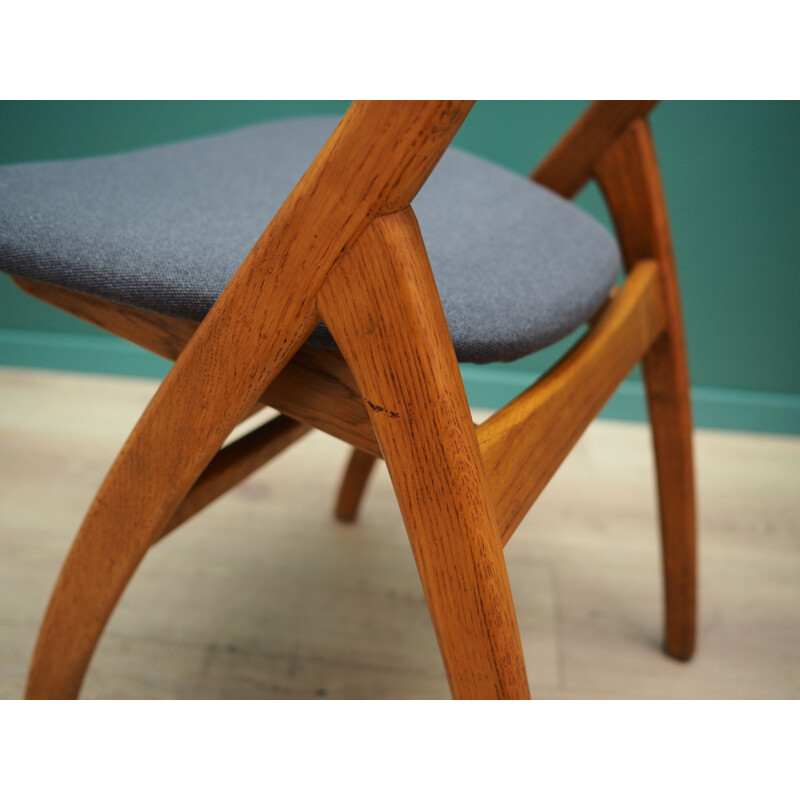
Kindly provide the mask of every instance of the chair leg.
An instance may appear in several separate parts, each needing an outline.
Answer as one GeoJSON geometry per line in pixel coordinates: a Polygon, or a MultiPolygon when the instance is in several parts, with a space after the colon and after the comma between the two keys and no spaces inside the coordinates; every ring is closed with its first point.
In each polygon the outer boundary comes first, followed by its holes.
{"type": "Polygon", "coordinates": [[[527,699],[529,692],[520,639],[499,534],[466,397],[422,242],[412,212],[408,209],[374,221],[319,294],[319,309],[354,375],[362,393],[396,491],[454,698],[527,699]]]}
{"type": "Polygon", "coordinates": [[[355,520],[367,483],[377,459],[373,456],[354,447],[340,487],[334,514],[338,520],[345,522],[351,522],[355,520]]]}
{"type": "MultiPolygon", "coordinates": [[[[26,699],[73,699],[77,697],[87,668],[100,636],[118,600],[150,545],[158,536],[164,521],[133,486],[124,485],[113,470],[99,490],[64,563],[41,627],[30,667],[26,692],[26,699]],[[133,496],[142,503],[135,533],[131,535],[124,519],[133,510],[127,500],[133,496]]],[[[173,477],[164,474],[165,483],[173,477]]]]}
{"type": "MultiPolygon", "coordinates": [[[[442,444],[434,435],[422,435],[407,429],[389,434],[383,425],[382,437],[392,436],[395,442],[387,448],[387,464],[394,485],[437,638],[453,699],[529,699],[530,695],[515,611],[500,540],[485,484],[473,475],[458,474],[463,465],[455,458],[426,458],[442,444]]],[[[410,405],[397,403],[389,407],[411,409],[410,405]]]]}
{"type": "Polygon", "coordinates": [[[181,370],[174,367],[131,433],[95,497],[62,568],[42,624],[30,668],[26,693],[27,699],[75,699],[100,636],[116,604],[151,544],[157,539],[173,513],[220,446],[226,434],[221,409],[207,418],[217,434],[209,434],[182,396],[181,370]]]}
{"type": "Polygon", "coordinates": [[[685,357],[682,340],[676,341],[666,332],[655,343],[643,361],[644,374],[653,439],[658,485],[665,595],[665,651],[678,660],[689,660],[694,653],[696,630],[696,534],[691,413],[685,357]]]}
{"type": "Polygon", "coordinates": [[[668,216],[652,136],[645,120],[640,119],[633,122],[596,164],[595,173],[613,216],[628,269],[642,259],[654,258],[659,264],[666,328],[642,360],[653,437],[658,481],[665,592],[665,651],[680,660],[688,660],[694,652],[696,629],[696,562],[694,485],[688,371],[677,276],[669,231],[668,216]]]}
{"type": "Polygon", "coordinates": [[[76,698],[96,644],[114,607],[142,558],[236,424],[244,417],[315,326],[316,315],[292,281],[281,273],[270,299],[288,298],[283,316],[256,324],[245,315],[229,315],[231,284],[190,341],[146,409],[116,459],[87,514],[61,572],[43,622],[32,661],[26,694],[27,698],[76,698]]]}

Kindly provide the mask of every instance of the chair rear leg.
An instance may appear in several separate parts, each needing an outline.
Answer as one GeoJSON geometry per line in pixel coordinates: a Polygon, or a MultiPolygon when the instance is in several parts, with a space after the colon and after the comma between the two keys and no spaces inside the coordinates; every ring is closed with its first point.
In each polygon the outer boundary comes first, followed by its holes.
{"type": "Polygon", "coordinates": [[[665,595],[665,651],[675,659],[688,660],[693,655],[696,635],[696,532],[691,412],[685,354],[681,337],[677,341],[668,333],[680,327],[680,319],[668,321],[667,332],[657,340],[643,361],[644,374],[653,439],[658,486],[665,595]]]}
{"type": "Polygon", "coordinates": [[[665,200],[652,136],[645,119],[637,119],[608,149],[595,166],[595,174],[612,214],[628,270],[642,259],[654,258],[659,264],[665,321],[664,331],[642,360],[653,437],[658,483],[665,592],[665,649],[669,655],[682,660],[688,660],[694,652],[696,630],[696,548],[694,484],[688,370],[679,293],[665,200]]]}
{"type": "Polygon", "coordinates": [[[365,491],[366,485],[377,460],[375,457],[356,448],[353,448],[340,488],[334,514],[338,520],[345,522],[351,522],[355,520],[365,491]]]}
{"type": "Polygon", "coordinates": [[[499,534],[467,401],[444,317],[413,213],[408,209],[374,221],[319,294],[319,309],[350,367],[362,393],[396,491],[454,698],[464,699],[521,699],[530,696],[518,628],[499,534]]]}

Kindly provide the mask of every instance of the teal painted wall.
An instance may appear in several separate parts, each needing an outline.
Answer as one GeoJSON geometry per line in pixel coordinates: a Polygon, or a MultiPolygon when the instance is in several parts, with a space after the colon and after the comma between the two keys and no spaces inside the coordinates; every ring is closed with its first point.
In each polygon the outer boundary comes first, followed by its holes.
{"type": "MultiPolygon", "coordinates": [[[[800,218],[800,102],[665,102],[651,116],[669,205],[683,296],[697,421],[702,425],[800,433],[800,218]]],[[[120,102],[0,102],[0,163],[89,156],[217,132],[275,118],[303,114],[344,112],[347,102],[294,102],[280,101],[120,102]]],[[[19,293],[4,275],[0,281],[0,363],[154,375],[164,374],[165,364],[19,293]]],[[[487,102],[478,103],[457,137],[456,144],[525,175],[586,105],[581,102],[487,102]]],[[[494,407],[509,399],[542,371],[565,349],[563,344],[512,364],[464,370],[471,401],[494,407]]],[[[624,418],[642,418],[641,390],[634,376],[609,405],[607,414],[624,418]]],[[[581,206],[607,224],[608,218],[597,190],[590,188],[577,199],[581,206]]]]}

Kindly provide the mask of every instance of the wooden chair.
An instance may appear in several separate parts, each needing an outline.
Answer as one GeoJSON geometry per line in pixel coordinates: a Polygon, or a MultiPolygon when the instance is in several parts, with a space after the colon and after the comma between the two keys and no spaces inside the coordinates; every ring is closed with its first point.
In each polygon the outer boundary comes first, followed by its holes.
{"type": "Polygon", "coordinates": [[[454,698],[529,698],[528,681],[502,548],[578,438],[635,364],[642,360],[657,464],[666,602],[666,652],[679,660],[692,657],[695,635],[695,536],[690,407],[679,297],[662,188],[647,119],[651,101],[606,101],[593,104],[530,177],[567,199],[592,178],[598,181],[612,214],[627,271],[626,280],[591,317],[584,338],[540,380],[478,427],[473,424],[448,327],[411,203],[471,109],[471,102],[355,102],[200,324],[17,276],[16,282],[24,291],[176,362],[120,452],[88,512],[57,581],[32,660],[27,691],[28,698],[75,698],[105,623],[142,558],[156,541],[314,427],[333,435],[355,447],[336,510],[340,518],[353,518],[374,459],[384,458],[398,498],[454,698]],[[280,411],[279,417],[223,448],[223,443],[238,423],[264,404],[280,411]],[[303,345],[322,319],[339,350],[303,345]]]}

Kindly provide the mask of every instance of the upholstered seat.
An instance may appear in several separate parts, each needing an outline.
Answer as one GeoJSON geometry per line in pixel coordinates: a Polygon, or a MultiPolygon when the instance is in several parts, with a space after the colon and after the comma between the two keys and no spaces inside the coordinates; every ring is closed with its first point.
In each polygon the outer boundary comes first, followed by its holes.
{"type": "MultiPolygon", "coordinates": [[[[335,126],[335,118],[315,117],[269,123],[211,137],[100,158],[0,167],[0,270],[178,317],[201,320],[335,126]]],[[[513,360],[555,342],[583,323],[602,303],[619,272],[621,261],[616,242],[603,226],[554,193],[485,161],[450,147],[414,203],[459,361],[482,363],[513,360]]],[[[326,347],[334,343],[322,327],[313,334],[311,343],[326,347]]]]}

